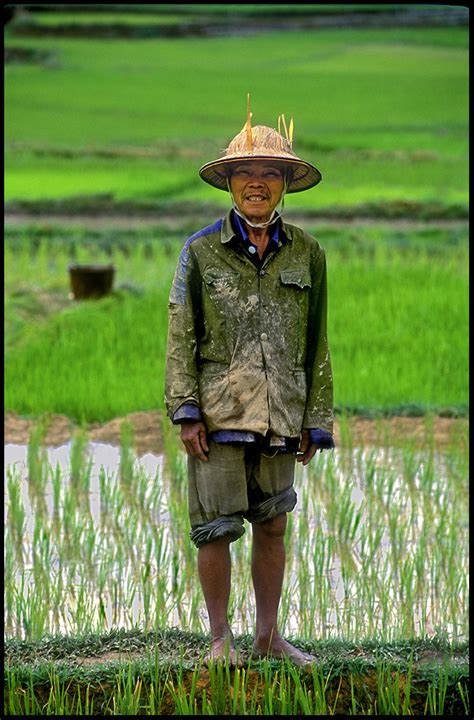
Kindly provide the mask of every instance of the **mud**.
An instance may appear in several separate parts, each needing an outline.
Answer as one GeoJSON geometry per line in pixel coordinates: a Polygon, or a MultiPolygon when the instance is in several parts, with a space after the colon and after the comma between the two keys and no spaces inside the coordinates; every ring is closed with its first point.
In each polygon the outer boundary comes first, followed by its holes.
{"type": "MultiPolygon", "coordinates": [[[[467,447],[468,440],[469,418],[434,417],[431,434],[430,425],[424,417],[395,417],[376,420],[354,417],[349,422],[349,437],[337,417],[335,424],[335,442],[338,447],[352,446],[371,446],[413,444],[416,448],[427,447],[433,443],[437,449],[442,450],[454,445],[462,449],[467,447]]],[[[120,446],[120,430],[123,422],[127,421],[132,425],[134,436],[134,447],[138,455],[149,452],[157,454],[163,453],[163,421],[168,422],[159,411],[131,413],[102,424],[90,424],[87,429],[90,440],[108,443],[116,446],[120,446]]],[[[9,411],[4,418],[4,440],[6,444],[27,444],[31,430],[37,425],[37,420],[22,417],[9,411]]],[[[66,443],[71,439],[77,426],[72,420],[64,415],[51,415],[44,443],[49,447],[57,447],[66,443]]]]}
{"type": "MultiPolygon", "coordinates": [[[[120,446],[120,435],[122,423],[127,420],[133,429],[134,439],[134,448],[139,455],[149,452],[160,455],[163,451],[162,414],[157,411],[131,413],[125,416],[116,418],[103,424],[96,423],[88,425],[87,430],[90,441],[102,442],[117,446],[120,446]]],[[[37,424],[37,420],[25,418],[10,412],[4,416],[4,443],[21,444],[27,444],[30,433],[37,424]]],[[[74,432],[79,426],[65,415],[55,414],[50,416],[47,431],[45,437],[45,444],[49,447],[57,447],[66,443],[72,439],[74,432]]]]}

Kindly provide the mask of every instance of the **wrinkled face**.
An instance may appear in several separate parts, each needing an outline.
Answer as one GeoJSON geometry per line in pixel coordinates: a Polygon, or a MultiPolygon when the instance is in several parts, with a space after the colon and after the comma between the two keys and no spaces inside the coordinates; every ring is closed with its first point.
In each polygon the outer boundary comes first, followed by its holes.
{"type": "Polygon", "coordinates": [[[284,188],[284,177],[282,167],[270,161],[252,161],[235,164],[230,171],[230,185],[235,202],[240,212],[252,222],[265,222],[270,219],[272,213],[280,201],[284,188]]]}

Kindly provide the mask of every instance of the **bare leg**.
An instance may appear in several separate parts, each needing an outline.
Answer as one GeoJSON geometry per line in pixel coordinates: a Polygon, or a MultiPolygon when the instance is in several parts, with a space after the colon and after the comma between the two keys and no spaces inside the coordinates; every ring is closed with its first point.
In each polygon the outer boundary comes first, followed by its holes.
{"type": "Polygon", "coordinates": [[[304,665],[314,661],[314,657],[301,651],[282,638],[278,630],[277,623],[278,610],[281,594],[286,559],[284,541],[287,518],[285,512],[271,520],[261,523],[253,523],[252,574],[256,600],[256,634],[253,651],[253,656],[271,656],[277,658],[287,657],[297,665],[304,665]]]}
{"type": "Polygon", "coordinates": [[[208,612],[211,632],[211,650],[205,661],[228,658],[230,664],[236,664],[236,653],[234,647],[234,642],[227,615],[230,592],[231,572],[231,564],[229,548],[230,538],[224,537],[200,547],[198,551],[198,572],[208,612]]]}

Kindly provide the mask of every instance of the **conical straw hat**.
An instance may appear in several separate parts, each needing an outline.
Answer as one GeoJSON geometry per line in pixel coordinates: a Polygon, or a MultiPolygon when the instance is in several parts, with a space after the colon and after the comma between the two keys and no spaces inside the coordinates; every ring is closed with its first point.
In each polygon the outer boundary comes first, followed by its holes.
{"type": "MultiPolygon", "coordinates": [[[[207,163],[200,168],[199,173],[202,179],[211,185],[222,190],[228,191],[227,179],[228,175],[227,166],[251,160],[273,160],[288,166],[291,170],[287,193],[304,191],[318,184],[322,178],[321,174],[316,167],[298,157],[292,149],[292,135],[293,121],[290,122],[290,133],[287,139],[276,130],[262,125],[251,127],[250,122],[251,114],[249,111],[246,126],[233,138],[225,151],[223,156],[216,160],[207,163]]],[[[282,116],[286,133],[287,131],[284,116],[282,116]]]]}

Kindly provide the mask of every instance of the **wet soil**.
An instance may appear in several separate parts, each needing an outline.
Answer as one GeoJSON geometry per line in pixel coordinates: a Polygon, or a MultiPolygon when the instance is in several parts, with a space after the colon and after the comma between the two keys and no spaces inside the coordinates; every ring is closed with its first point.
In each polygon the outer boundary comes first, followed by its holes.
{"type": "MultiPolygon", "coordinates": [[[[134,437],[134,445],[136,452],[140,455],[150,452],[156,454],[163,453],[162,414],[156,410],[147,412],[135,412],[123,417],[116,418],[103,424],[98,423],[90,424],[87,428],[89,441],[105,443],[116,446],[120,446],[120,437],[122,422],[127,421],[132,426],[134,437]]],[[[37,420],[22,417],[8,411],[4,418],[4,437],[5,443],[20,444],[27,444],[30,433],[38,424],[37,420]]],[[[65,415],[53,414],[48,419],[48,426],[45,437],[45,444],[49,447],[56,447],[65,444],[71,440],[78,425],[65,415]]]]}
{"type": "MultiPolygon", "coordinates": [[[[436,449],[442,450],[454,445],[462,448],[466,447],[468,440],[469,418],[435,417],[432,423],[423,417],[395,417],[373,420],[355,416],[348,421],[348,432],[337,418],[335,424],[335,441],[337,447],[360,446],[400,445],[410,443],[419,449],[434,444],[436,449]]],[[[90,424],[87,429],[90,441],[106,443],[116,446],[120,446],[120,434],[122,423],[127,420],[133,430],[135,451],[140,455],[150,452],[156,454],[163,452],[163,422],[167,422],[160,411],[149,411],[132,413],[101,424],[90,424]]],[[[4,418],[4,443],[27,444],[30,432],[37,424],[37,420],[22,417],[9,411],[4,418]]],[[[44,443],[49,447],[56,447],[67,443],[72,438],[77,426],[71,419],[64,415],[55,414],[50,416],[44,443]]]]}

